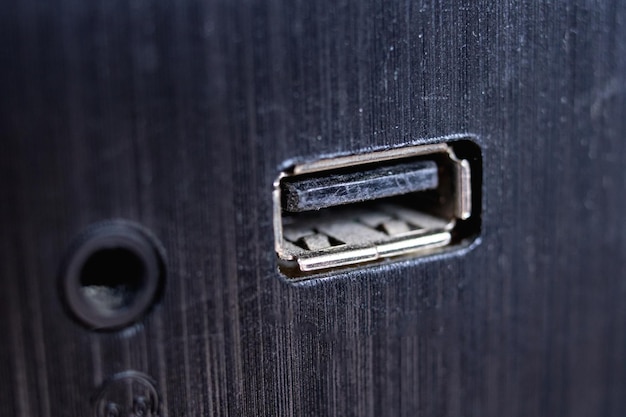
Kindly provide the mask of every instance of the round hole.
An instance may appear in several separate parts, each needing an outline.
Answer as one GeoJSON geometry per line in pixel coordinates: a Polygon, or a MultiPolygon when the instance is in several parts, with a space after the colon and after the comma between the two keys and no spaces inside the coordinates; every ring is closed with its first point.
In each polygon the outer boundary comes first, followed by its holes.
{"type": "Polygon", "coordinates": [[[132,251],[125,248],[102,249],[92,254],[87,260],[80,273],[80,285],[84,298],[103,314],[110,315],[120,310],[128,308],[134,301],[141,290],[145,281],[145,267],[140,257],[132,251]]]}
{"type": "Polygon", "coordinates": [[[95,329],[114,329],[128,325],[138,320],[151,306],[155,300],[161,287],[163,264],[162,259],[153,238],[147,235],[140,227],[128,222],[109,222],[91,228],[80,238],[70,254],[64,272],[62,288],[69,308],[76,317],[89,327],[95,329]]]}

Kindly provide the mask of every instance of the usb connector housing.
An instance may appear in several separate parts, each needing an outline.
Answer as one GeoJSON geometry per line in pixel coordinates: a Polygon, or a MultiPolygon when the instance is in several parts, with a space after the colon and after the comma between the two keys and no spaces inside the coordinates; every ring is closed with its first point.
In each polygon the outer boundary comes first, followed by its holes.
{"type": "Polygon", "coordinates": [[[446,247],[455,245],[477,235],[480,227],[480,217],[476,207],[480,205],[480,150],[474,142],[464,140],[453,142],[412,146],[317,160],[296,165],[281,173],[273,185],[275,246],[281,271],[290,278],[305,278],[312,274],[399,257],[423,256],[446,247]]]}

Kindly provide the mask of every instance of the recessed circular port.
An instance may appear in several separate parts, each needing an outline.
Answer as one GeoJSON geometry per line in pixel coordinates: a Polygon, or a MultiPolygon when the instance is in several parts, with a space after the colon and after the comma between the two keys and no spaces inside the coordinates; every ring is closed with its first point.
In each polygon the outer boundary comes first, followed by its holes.
{"type": "Polygon", "coordinates": [[[140,227],[132,223],[123,221],[103,223],[92,227],[80,237],[70,253],[64,269],[62,280],[62,290],[69,309],[79,320],[92,329],[114,329],[126,326],[140,319],[156,300],[163,281],[163,260],[155,240],[140,227]]]}

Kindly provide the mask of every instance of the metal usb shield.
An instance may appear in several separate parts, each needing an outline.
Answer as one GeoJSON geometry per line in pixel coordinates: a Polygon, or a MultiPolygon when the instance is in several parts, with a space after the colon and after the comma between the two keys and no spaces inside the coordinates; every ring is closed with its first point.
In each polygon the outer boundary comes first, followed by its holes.
{"type": "Polygon", "coordinates": [[[314,274],[400,257],[419,257],[455,244],[477,234],[480,223],[472,205],[477,200],[476,179],[471,175],[478,175],[480,170],[476,161],[480,161],[478,148],[472,141],[465,140],[456,142],[419,145],[317,160],[295,165],[290,169],[281,173],[275,182],[273,191],[275,247],[281,271],[290,278],[301,279],[314,274]],[[459,149],[463,156],[456,155],[459,149]]]}

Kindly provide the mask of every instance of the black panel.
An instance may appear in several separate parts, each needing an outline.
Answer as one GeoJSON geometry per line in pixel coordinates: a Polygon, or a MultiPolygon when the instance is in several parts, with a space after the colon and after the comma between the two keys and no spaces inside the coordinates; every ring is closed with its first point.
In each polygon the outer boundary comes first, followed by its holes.
{"type": "Polygon", "coordinates": [[[105,396],[125,389],[150,400],[160,395],[161,415],[300,416],[626,416],[626,243],[624,158],[626,145],[626,3],[617,1],[513,1],[221,0],[3,0],[0,16],[0,323],[0,416],[89,416],[105,396]],[[455,134],[476,135],[484,163],[481,237],[471,249],[446,255],[352,270],[302,284],[289,284],[277,270],[272,227],[272,182],[293,161],[428,141],[455,134]],[[114,332],[91,332],[67,314],[58,287],[62,262],[75,238],[94,223],[120,218],[141,224],[165,247],[167,276],[160,301],[137,325],[114,332]]]}

